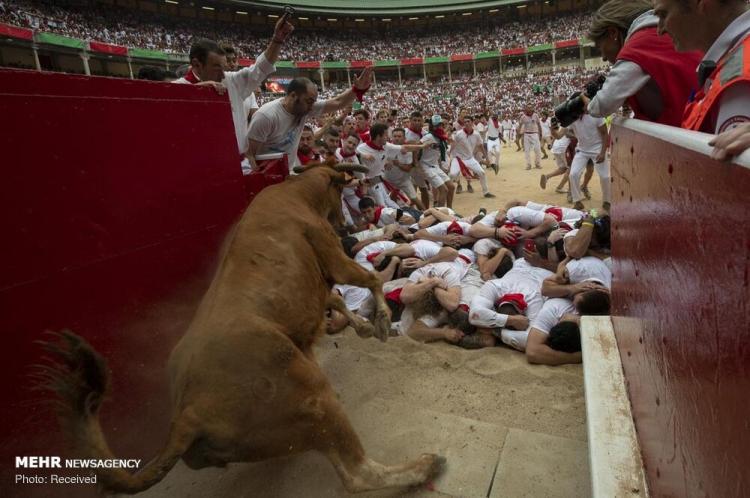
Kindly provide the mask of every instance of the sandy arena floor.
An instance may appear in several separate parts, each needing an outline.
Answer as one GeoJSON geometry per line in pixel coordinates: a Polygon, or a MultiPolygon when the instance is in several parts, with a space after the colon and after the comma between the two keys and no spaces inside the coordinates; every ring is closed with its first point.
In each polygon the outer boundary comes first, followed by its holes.
{"type": "MultiPolygon", "coordinates": [[[[532,498],[557,497],[583,498],[590,495],[582,369],[580,365],[553,367],[528,365],[523,354],[501,347],[470,352],[444,343],[423,345],[399,336],[383,344],[374,339],[362,340],[352,333],[324,338],[317,348],[319,361],[341,399],[371,458],[386,464],[397,464],[427,451],[442,454],[449,460],[445,473],[429,485],[417,490],[394,490],[357,495],[364,497],[528,497],[532,498]]],[[[319,454],[311,453],[254,464],[234,464],[225,469],[190,470],[180,462],[165,480],[139,497],[222,498],[316,498],[348,496],[328,462],[319,454]]],[[[474,214],[481,206],[491,210],[512,198],[565,205],[565,194],[554,194],[557,178],[543,192],[539,186],[540,173],[554,170],[552,159],[543,161],[543,170],[524,171],[524,156],[514,148],[504,148],[500,175],[489,172],[489,185],[497,199],[483,199],[478,181],[474,183],[475,194],[457,194],[454,208],[463,215],[474,214]]],[[[586,207],[601,207],[599,180],[596,174],[589,185],[594,197],[586,207]]]]}

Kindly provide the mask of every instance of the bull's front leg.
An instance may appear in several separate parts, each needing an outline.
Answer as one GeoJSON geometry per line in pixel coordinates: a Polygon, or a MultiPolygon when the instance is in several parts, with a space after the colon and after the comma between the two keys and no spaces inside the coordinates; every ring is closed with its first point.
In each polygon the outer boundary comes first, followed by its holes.
{"type": "Polygon", "coordinates": [[[391,325],[387,306],[382,287],[382,283],[375,273],[369,272],[347,257],[343,250],[340,240],[329,226],[327,227],[311,227],[306,230],[306,236],[316,254],[319,264],[330,280],[337,284],[346,284],[369,289],[372,293],[376,304],[375,316],[372,322],[375,328],[374,335],[383,342],[387,340],[391,325]]]}

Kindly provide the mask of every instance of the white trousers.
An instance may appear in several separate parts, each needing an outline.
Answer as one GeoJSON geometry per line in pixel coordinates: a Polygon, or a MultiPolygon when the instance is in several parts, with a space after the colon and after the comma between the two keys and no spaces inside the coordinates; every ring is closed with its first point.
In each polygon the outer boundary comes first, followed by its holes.
{"type": "MultiPolygon", "coordinates": [[[[574,202],[582,201],[584,197],[579,183],[589,161],[595,161],[598,154],[592,153],[587,153],[580,151],[576,151],[571,167],[569,179],[571,195],[574,202]]],[[[600,178],[601,188],[604,202],[611,202],[610,164],[608,157],[601,163],[595,163],[595,168],[600,178]]]]}
{"type": "Polygon", "coordinates": [[[494,156],[494,160],[495,164],[500,165],[501,147],[501,142],[499,138],[494,140],[488,139],[487,145],[488,155],[491,161],[494,156]]]}
{"type": "Polygon", "coordinates": [[[377,205],[398,209],[401,207],[391,199],[388,192],[387,188],[381,183],[377,183],[368,187],[368,196],[372,197],[377,205]]]}
{"type": "MultiPolygon", "coordinates": [[[[476,175],[480,182],[482,187],[483,193],[488,193],[489,191],[485,173],[479,162],[474,158],[463,161],[467,168],[476,175]]],[[[452,159],[449,175],[452,179],[457,178],[461,173],[457,157],[452,159]]]]}
{"type": "Polygon", "coordinates": [[[540,142],[538,134],[534,133],[524,133],[523,143],[524,147],[524,151],[527,167],[531,167],[531,157],[530,159],[532,149],[535,155],[535,166],[540,167],[541,165],[541,149],[540,142]]]}

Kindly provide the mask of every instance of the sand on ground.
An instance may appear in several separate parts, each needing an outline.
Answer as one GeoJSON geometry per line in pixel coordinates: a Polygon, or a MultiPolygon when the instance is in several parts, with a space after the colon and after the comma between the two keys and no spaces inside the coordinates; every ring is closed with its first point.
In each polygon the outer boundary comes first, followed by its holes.
{"type": "MultiPolygon", "coordinates": [[[[364,497],[559,497],[582,498],[590,494],[582,368],[579,364],[554,367],[529,365],[521,353],[504,347],[469,351],[445,343],[419,344],[406,337],[391,338],[386,344],[373,339],[360,339],[349,330],[342,334],[325,337],[316,348],[319,362],[337,392],[371,459],[390,465],[401,463],[425,452],[436,452],[447,457],[446,471],[432,482],[417,489],[395,489],[359,494],[364,497]]],[[[223,469],[190,470],[180,462],[161,483],[138,497],[324,498],[349,496],[325,457],[313,452],[251,464],[232,464],[223,469]]],[[[491,210],[514,198],[567,206],[564,194],[554,194],[555,178],[544,192],[539,186],[540,173],[554,170],[552,158],[543,161],[543,169],[526,171],[523,153],[504,147],[500,175],[488,172],[489,186],[497,199],[483,199],[478,181],[473,182],[475,193],[457,195],[454,204],[456,211],[468,217],[482,207],[491,210]]],[[[596,173],[590,184],[593,200],[585,202],[587,207],[601,207],[600,181],[596,173]]]]}

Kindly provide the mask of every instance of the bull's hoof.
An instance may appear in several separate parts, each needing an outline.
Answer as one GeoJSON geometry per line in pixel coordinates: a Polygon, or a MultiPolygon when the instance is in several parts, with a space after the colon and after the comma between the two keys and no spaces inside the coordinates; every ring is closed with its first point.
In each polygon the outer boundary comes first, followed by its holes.
{"type": "Polygon", "coordinates": [[[374,334],[380,341],[385,342],[387,341],[390,331],[391,323],[387,313],[383,312],[378,312],[374,321],[375,329],[374,334]]]}
{"type": "Polygon", "coordinates": [[[438,476],[444,472],[446,467],[447,461],[445,457],[435,454],[424,454],[419,457],[424,463],[426,468],[425,473],[425,481],[438,476]]]}
{"type": "Polygon", "coordinates": [[[357,335],[362,338],[368,338],[374,336],[376,331],[375,326],[369,322],[364,321],[355,328],[357,335]]]}

